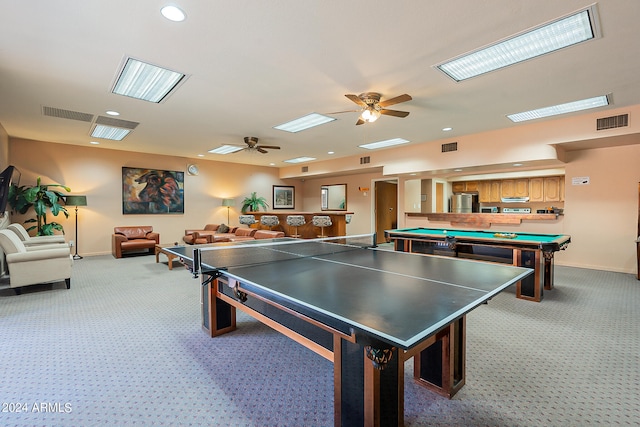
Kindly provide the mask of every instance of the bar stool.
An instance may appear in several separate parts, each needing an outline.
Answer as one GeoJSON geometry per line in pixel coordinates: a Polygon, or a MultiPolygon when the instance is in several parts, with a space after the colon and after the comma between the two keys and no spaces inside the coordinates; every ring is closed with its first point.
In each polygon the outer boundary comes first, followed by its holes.
{"type": "Polygon", "coordinates": [[[255,216],[253,215],[240,215],[239,218],[239,223],[245,225],[250,226],[256,223],[255,216]]]}
{"type": "Polygon", "coordinates": [[[324,233],[324,227],[328,227],[332,226],[332,222],[330,217],[328,216],[318,215],[320,216],[313,216],[312,221],[313,225],[321,228],[321,234],[317,236],[320,237],[327,237],[324,233]]]}
{"type": "Polygon", "coordinates": [[[269,227],[270,231],[274,229],[272,228],[279,225],[279,219],[277,216],[273,215],[262,215],[260,219],[260,224],[264,226],[269,227]]]}
{"type": "Polygon", "coordinates": [[[295,227],[295,234],[291,235],[291,237],[298,238],[302,237],[298,233],[298,227],[306,224],[305,216],[301,215],[290,215],[286,217],[286,219],[287,225],[295,227]]]}

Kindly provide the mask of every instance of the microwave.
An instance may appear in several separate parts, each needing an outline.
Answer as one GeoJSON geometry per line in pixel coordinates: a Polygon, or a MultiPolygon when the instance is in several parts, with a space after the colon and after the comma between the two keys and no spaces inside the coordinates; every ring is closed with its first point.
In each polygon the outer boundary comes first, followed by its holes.
{"type": "Polygon", "coordinates": [[[480,210],[481,213],[499,213],[499,207],[497,207],[493,206],[495,207],[481,207],[480,210]]]}

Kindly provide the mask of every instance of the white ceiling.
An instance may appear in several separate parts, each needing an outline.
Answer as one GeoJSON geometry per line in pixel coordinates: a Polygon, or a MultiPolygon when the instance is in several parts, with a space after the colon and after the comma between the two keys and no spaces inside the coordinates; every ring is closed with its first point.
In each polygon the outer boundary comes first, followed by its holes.
{"type": "Polygon", "coordinates": [[[101,140],[96,149],[106,148],[198,158],[261,165],[287,166],[283,160],[306,155],[322,160],[333,158],[365,154],[360,144],[398,137],[418,143],[514,126],[506,114],[612,93],[613,109],[640,103],[640,0],[608,0],[597,3],[602,37],[458,84],[434,68],[435,64],[591,5],[588,0],[415,0],[399,2],[376,0],[172,1],[183,8],[189,17],[180,24],[163,19],[159,9],[169,2],[158,0],[120,0],[98,1],[74,0],[0,0],[0,123],[12,137],[89,146],[91,123],[44,116],[43,106],[104,116],[107,109],[120,111],[119,119],[141,123],[123,142],[101,140]],[[123,59],[128,56],[188,74],[186,82],[164,102],[155,104],[113,94],[110,90],[123,59]],[[329,113],[357,107],[343,95],[379,91],[384,99],[408,92],[414,100],[390,108],[411,112],[406,119],[384,116],[374,123],[355,127],[358,113],[338,114],[337,121],[294,134],[274,130],[274,126],[312,112],[329,113]],[[242,145],[244,136],[257,136],[263,144],[283,147],[265,154],[245,151],[222,156],[206,152],[222,144],[242,145]],[[447,125],[454,129],[446,135],[441,131],[447,125]]]}

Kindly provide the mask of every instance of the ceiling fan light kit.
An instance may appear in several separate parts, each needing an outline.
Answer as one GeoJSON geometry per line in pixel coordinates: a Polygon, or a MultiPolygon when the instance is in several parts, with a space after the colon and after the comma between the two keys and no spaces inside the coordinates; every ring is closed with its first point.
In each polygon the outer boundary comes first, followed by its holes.
{"type": "Polygon", "coordinates": [[[370,123],[375,122],[380,116],[380,111],[377,110],[373,108],[366,108],[362,113],[360,117],[363,121],[370,123]]]}
{"type": "Polygon", "coordinates": [[[403,118],[409,115],[410,112],[386,109],[385,107],[396,104],[412,100],[411,96],[407,94],[402,95],[380,102],[381,94],[376,92],[366,92],[359,95],[347,94],[344,96],[361,107],[362,107],[361,114],[357,120],[356,125],[375,122],[381,115],[385,115],[403,118]]]}
{"type": "Polygon", "coordinates": [[[244,141],[247,146],[243,149],[249,151],[254,150],[259,152],[263,154],[267,154],[266,149],[280,149],[280,146],[264,145],[259,145],[258,142],[259,139],[256,137],[244,137],[244,141]]]}

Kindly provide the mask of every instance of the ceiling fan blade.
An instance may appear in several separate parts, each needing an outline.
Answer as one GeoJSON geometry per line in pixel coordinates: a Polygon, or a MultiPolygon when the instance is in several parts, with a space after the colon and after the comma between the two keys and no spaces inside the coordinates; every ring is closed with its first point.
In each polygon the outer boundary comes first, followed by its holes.
{"type": "Polygon", "coordinates": [[[257,147],[265,149],[280,149],[280,147],[278,146],[261,145],[260,145],[257,147]]]}
{"type": "Polygon", "coordinates": [[[407,94],[404,94],[390,99],[379,102],[378,104],[380,107],[384,107],[400,103],[405,102],[412,100],[411,96],[407,94]]]}
{"type": "Polygon", "coordinates": [[[346,94],[345,97],[346,97],[358,105],[363,107],[367,107],[367,104],[363,101],[356,95],[352,94],[346,94]]]}
{"type": "Polygon", "coordinates": [[[356,125],[361,125],[365,123],[365,121],[361,119],[357,119],[359,120],[356,123],[356,125]]]}
{"type": "Polygon", "coordinates": [[[268,153],[267,151],[258,146],[259,147],[254,148],[259,152],[264,154],[268,153]]]}
{"type": "Polygon", "coordinates": [[[386,115],[403,118],[409,115],[409,112],[394,110],[383,109],[379,111],[381,114],[386,115]]]}

